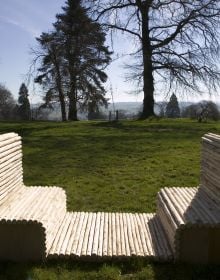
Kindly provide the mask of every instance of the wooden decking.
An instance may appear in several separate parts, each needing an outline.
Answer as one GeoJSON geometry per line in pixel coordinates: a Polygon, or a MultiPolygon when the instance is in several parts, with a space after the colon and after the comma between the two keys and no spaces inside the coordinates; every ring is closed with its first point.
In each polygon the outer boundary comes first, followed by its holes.
{"type": "Polygon", "coordinates": [[[173,255],[169,245],[159,218],[154,214],[142,214],[120,213],[108,213],[68,212],[60,226],[55,239],[51,247],[48,252],[48,258],[52,259],[65,258],[80,258],[91,259],[104,258],[102,259],[113,258],[140,257],[149,258],[160,261],[166,261],[171,260],[173,255]]]}

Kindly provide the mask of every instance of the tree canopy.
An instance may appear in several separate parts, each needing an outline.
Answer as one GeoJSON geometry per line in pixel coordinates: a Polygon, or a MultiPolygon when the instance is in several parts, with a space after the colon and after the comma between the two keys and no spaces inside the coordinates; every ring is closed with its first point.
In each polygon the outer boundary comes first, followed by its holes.
{"type": "Polygon", "coordinates": [[[4,119],[5,120],[13,118],[15,106],[15,101],[12,94],[4,85],[0,84],[0,119],[4,119]]]}
{"type": "Polygon", "coordinates": [[[106,82],[107,76],[104,70],[111,60],[111,53],[105,45],[106,36],[100,24],[89,17],[86,8],[82,7],[80,0],[67,0],[66,4],[63,8],[63,13],[57,15],[53,31],[49,33],[44,33],[37,39],[43,52],[43,56],[41,56],[41,67],[38,68],[39,74],[36,78],[35,81],[43,85],[47,90],[47,94],[53,100],[57,99],[61,102],[62,116],[64,121],[66,116],[65,101],[66,99],[69,105],[68,112],[68,120],[77,120],[77,113],[78,109],[83,109],[88,108],[89,104],[106,104],[104,83],[106,82]]]}
{"type": "Polygon", "coordinates": [[[19,115],[19,117],[23,120],[30,120],[31,116],[30,102],[29,101],[28,94],[28,90],[25,84],[23,83],[22,83],[19,90],[18,97],[18,104],[17,111],[19,115]]]}
{"type": "Polygon", "coordinates": [[[169,101],[166,107],[166,116],[169,118],[179,118],[180,116],[180,109],[179,107],[178,100],[175,94],[173,93],[171,96],[169,101]]]}
{"type": "Polygon", "coordinates": [[[194,104],[192,104],[186,107],[183,112],[183,117],[188,117],[192,119],[197,119],[198,121],[199,122],[203,122],[208,120],[206,119],[210,119],[216,121],[220,119],[220,113],[218,107],[215,103],[211,101],[207,101],[203,100],[198,103],[194,104]]]}
{"type": "Polygon", "coordinates": [[[220,4],[220,0],[178,0],[174,1],[166,0],[112,0],[108,1],[104,0],[95,0],[93,1],[85,0],[85,2],[90,8],[94,17],[110,30],[114,29],[135,37],[136,50],[133,54],[139,61],[135,64],[130,65],[134,72],[132,78],[138,78],[142,83],[144,96],[142,117],[147,117],[154,114],[154,101],[155,89],[161,91],[161,87],[169,90],[173,90],[180,86],[188,92],[200,92],[216,90],[220,80],[219,57],[219,46],[220,4]],[[160,83],[164,83],[163,87],[160,83]]]}

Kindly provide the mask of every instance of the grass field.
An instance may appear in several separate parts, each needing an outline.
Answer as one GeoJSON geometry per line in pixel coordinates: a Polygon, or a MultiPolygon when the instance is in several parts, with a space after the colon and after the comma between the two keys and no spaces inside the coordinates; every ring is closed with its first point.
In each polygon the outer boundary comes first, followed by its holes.
{"type": "MultiPolygon", "coordinates": [[[[199,184],[200,139],[203,134],[209,132],[220,133],[220,123],[213,122],[201,124],[187,120],[153,120],[151,121],[128,121],[116,123],[96,122],[57,123],[51,122],[16,123],[0,123],[0,133],[12,131],[18,132],[23,137],[24,167],[24,180],[26,185],[57,185],[63,187],[67,193],[69,210],[86,211],[113,211],[150,212],[155,211],[156,194],[161,187],[168,186],[195,186],[199,184]]],[[[144,279],[148,280],[155,279],[220,279],[220,268],[216,266],[200,266],[165,264],[155,264],[147,263],[141,260],[132,260],[127,263],[110,263],[104,264],[67,262],[61,263],[50,263],[39,265],[29,264],[25,265],[7,264],[0,265],[0,280],[7,279],[43,280],[66,279],[144,279]]]]}

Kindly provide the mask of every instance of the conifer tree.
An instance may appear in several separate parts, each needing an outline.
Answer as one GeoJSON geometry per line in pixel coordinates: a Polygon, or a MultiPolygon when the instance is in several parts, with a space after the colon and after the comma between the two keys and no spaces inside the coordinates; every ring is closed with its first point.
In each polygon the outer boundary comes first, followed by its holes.
{"type": "Polygon", "coordinates": [[[61,44],[59,39],[59,35],[55,32],[50,32],[46,33],[44,32],[36,39],[38,42],[41,50],[35,51],[36,55],[40,58],[40,66],[38,69],[38,74],[36,78],[35,77],[35,82],[41,85],[45,92],[45,97],[43,98],[44,102],[43,107],[53,108],[52,103],[59,102],[61,110],[62,121],[66,121],[65,87],[65,83],[68,75],[66,69],[63,54],[63,48],[61,44]]]}
{"type": "Polygon", "coordinates": [[[175,94],[173,93],[170,98],[170,100],[167,105],[166,110],[166,116],[169,118],[179,118],[180,116],[180,110],[178,102],[178,100],[175,94]]]}
{"type": "Polygon", "coordinates": [[[62,13],[57,15],[54,25],[54,30],[48,33],[43,32],[37,40],[39,44],[40,50],[35,51],[35,61],[40,61],[40,67],[38,67],[38,74],[34,81],[40,84],[43,88],[45,92],[49,92],[51,102],[59,101],[61,106],[62,120],[66,120],[66,104],[69,104],[68,115],[68,120],[77,120],[77,114],[78,110],[88,110],[88,104],[106,104],[105,95],[106,91],[103,85],[107,80],[107,76],[104,70],[111,60],[111,53],[105,45],[106,35],[99,23],[92,20],[87,13],[87,9],[82,6],[82,0],[67,0],[62,13]]]}
{"type": "Polygon", "coordinates": [[[110,63],[110,57],[111,53],[105,45],[105,35],[99,23],[93,21],[87,14],[87,10],[82,5],[82,0],[67,0],[66,5],[63,9],[63,13],[57,15],[57,21],[54,25],[56,30],[60,37],[60,39],[63,43],[64,55],[68,64],[69,80],[69,89],[68,93],[69,103],[69,120],[77,120],[77,111],[80,106],[85,107],[88,101],[99,96],[101,101],[105,95],[105,90],[102,84],[107,81],[107,76],[103,69],[110,63]]]}
{"type": "Polygon", "coordinates": [[[30,102],[29,101],[28,94],[28,90],[25,84],[23,83],[22,83],[19,90],[18,105],[18,111],[19,117],[23,120],[30,120],[31,116],[30,102]]]}

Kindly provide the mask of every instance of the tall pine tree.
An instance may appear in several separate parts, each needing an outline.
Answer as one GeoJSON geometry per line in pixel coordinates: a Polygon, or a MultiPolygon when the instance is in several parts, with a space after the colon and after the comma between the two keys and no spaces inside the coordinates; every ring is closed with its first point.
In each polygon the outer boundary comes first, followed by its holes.
{"type": "Polygon", "coordinates": [[[43,106],[51,108],[52,107],[51,103],[59,101],[61,110],[62,121],[66,121],[65,86],[66,80],[68,75],[66,70],[65,63],[63,55],[63,48],[60,43],[59,36],[56,32],[52,32],[48,33],[43,32],[37,40],[39,44],[40,48],[40,52],[38,56],[40,57],[40,66],[38,69],[38,75],[35,79],[35,82],[40,84],[42,86],[46,93],[43,106]]]}
{"type": "Polygon", "coordinates": [[[173,93],[170,98],[170,100],[167,105],[166,110],[166,116],[169,118],[179,118],[180,116],[180,110],[177,98],[175,94],[173,93]]]}
{"type": "Polygon", "coordinates": [[[23,83],[22,83],[19,90],[18,103],[18,112],[20,119],[25,120],[30,120],[31,116],[31,112],[29,99],[28,96],[28,90],[25,84],[23,83]]]}
{"type": "Polygon", "coordinates": [[[63,13],[56,15],[57,20],[54,24],[54,30],[48,33],[42,33],[37,40],[40,48],[34,51],[35,57],[34,61],[39,63],[37,70],[38,72],[35,81],[41,85],[44,89],[47,101],[52,102],[59,101],[61,106],[62,120],[66,120],[66,104],[69,104],[68,115],[68,120],[77,120],[77,113],[79,109],[84,111],[90,109],[92,104],[95,109],[99,106],[108,104],[105,95],[106,91],[103,85],[107,80],[107,76],[104,70],[111,60],[111,53],[105,45],[106,35],[99,23],[93,21],[87,14],[87,9],[82,6],[81,0],[67,0],[63,8],[63,13]],[[49,92],[50,100],[47,97],[49,92]]]}
{"type": "Polygon", "coordinates": [[[102,84],[107,81],[107,76],[103,69],[110,63],[111,57],[110,59],[111,53],[105,45],[105,35],[99,23],[92,21],[92,19],[88,17],[86,9],[82,5],[81,0],[67,0],[66,5],[63,9],[63,13],[57,15],[57,21],[54,25],[56,30],[59,35],[63,45],[65,59],[68,63],[69,81],[69,89],[68,93],[69,105],[69,114],[68,116],[69,120],[77,120],[77,112],[78,108],[87,106],[99,96],[101,101],[105,95],[105,90],[102,84]]]}

